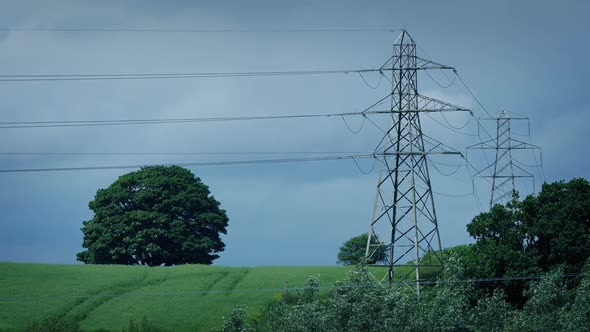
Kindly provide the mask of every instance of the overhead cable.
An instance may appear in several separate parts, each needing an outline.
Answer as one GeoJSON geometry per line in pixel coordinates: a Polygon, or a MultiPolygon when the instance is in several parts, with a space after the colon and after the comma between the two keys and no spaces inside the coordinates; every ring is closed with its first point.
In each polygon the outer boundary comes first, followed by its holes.
{"type": "Polygon", "coordinates": [[[456,76],[471,96],[486,113],[492,118],[494,118],[484,105],[483,105],[471,90],[462,78],[457,71],[458,70],[453,70],[456,76]]]}
{"type": "Polygon", "coordinates": [[[22,151],[11,152],[3,151],[0,155],[56,155],[60,156],[69,155],[81,155],[122,156],[137,155],[141,156],[146,155],[292,155],[315,154],[363,154],[363,152],[353,151],[256,151],[234,152],[134,152],[130,151],[126,152],[94,152],[66,151],[62,152],[56,151],[32,151],[28,152],[22,151]]]}
{"type": "Polygon", "coordinates": [[[44,27],[29,27],[19,28],[3,27],[0,31],[17,32],[103,32],[158,33],[335,33],[362,32],[373,33],[377,32],[392,33],[401,30],[399,29],[373,28],[374,29],[314,29],[312,28],[308,29],[304,28],[294,29],[250,29],[196,28],[111,28],[107,28],[59,27],[52,28],[44,27]]]}
{"type": "Polygon", "coordinates": [[[120,120],[78,120],[40,121],[22,121],[0,122],[0,129],[23,128],[37,128],[60,127],[82,127],[105,126],[136,125],[163,124],[189,123],[212,122],[241,121],[268,120],[291,119],[318,118],[355,116],[367,114],[372,114],[387,113],[386,111],[370,112],[363,111],[363,112],[332,113],[322,114],[303,114],[281,115],[251,116],[221,117],[180,118],[144,119],[120,120]]]}
{"type": "Polygon", "coordinates": [[[472,136],[476,137],[479,135],[474,134],[466,133],[444,124],[432,116],[430,114],[426,113],[426,116],[430,118],[430,119],[443,127],[452,131],[456,133],[468,136],[472,136]]]}
{"type": "Polygon", "coordinates": [[[165,163],[138,165],[117,165],[95,166],[71,167],[34,168],[0,169],[0,173],[22,173],[45,172],[70,171],[106,170],[131,169],[136,169],[148,166],[170,166],[193,167],[218,166],[240,165],[263,164],[288,163],[322,161],[349,160],[353,159],[374,158],[374,154],[365,154],[363,155],[344,155],[330,156],[310,157],[294,158],[272,159],[244,160],[216,161],[179,163],[165,163]]]}
{"type": "Polygon", "coordinates": [[[353,112],[336,113],[314,114],[267,115],[263,116],[245,116],[223,117],[176,118],[147,119],[95,120],[66,120],[44,121],[10,121],[0,122],[0,129],[23,128],[71,127],[105,126],[122,125],[136,125],[157,124],[180,123],[207,122],[240,121],[265,120],[290,119],[333,117],[357,116],[362,115],[365,119],[367,114],[390,114],[389,110],[379,111],[369,111],[373,108],[383,103],[386,99],[390,97],[390,93],[361,111],[353,112]]]}
{"type": "Polygon", "coordinates": [[[365,69],[345,69],[323,70],[303,70],[281,71],[260,71],[238,72],[192,72],[170,73],[115,73],[93,74],[4,74],[0,75],[0,82],[16,82],[39,81],[86,81],[109,80],[130,80],[153,79],[177,79],[200,78],[225,78],[248,77],[290,76],[323,75],[346,74],[356,73],[360,74],[364,73],[379,72],[380,69],[363,68],[365,69]]]}

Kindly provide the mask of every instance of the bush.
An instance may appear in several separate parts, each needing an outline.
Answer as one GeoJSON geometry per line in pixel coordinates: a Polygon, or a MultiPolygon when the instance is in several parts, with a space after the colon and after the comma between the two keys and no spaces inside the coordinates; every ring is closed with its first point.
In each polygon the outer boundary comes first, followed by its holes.
{"type": "Polygon", "coordinates": [[[246,320],[246,315],[244,310],[244,306],[238,306],[230,312],[229,316],[223,318],[223,322],[221,330],[218,332],[248,332],[255,330],[247,325],[246,320]]]}
{"type": "Polygon", "coordinates": [[[29,324],[25,329],[26,332],[80,332],[80,327],[78,322],[64,318],[63,316],[53,316],[40,321],[35,321],[29,324]]]}
{"type": "MultiPolygon", "coordinates": [[[[443,271],[436,284],[423,286],[420,297],[416,296],[415,290],[402,285],[387,285],[375,279],[365,266],[357,266],[325,296],[313,296],[319,284],[318,277],[310,277],[298,301],[294,304],[280,301],[273,303],[264,317],[263,325],[257,325],[258,330],[267,331],[297,332],[394,331],[513,331],[517,332],[536,331],[587,331],[590,321],[590,263],[575,293],[565,287],[563,269],[556,269],[545,275],[528,289],[525,294],[527,300],[522,309],[511,306],[502,290],[474,298],[474,283],[467,278],[463,263],[458,255],[453,254],[448,257],[443,271]]],[[[223,323],[230,328],[221,331],[250,331],[244,323],[243,312],[238,310],[223,323]]]]}

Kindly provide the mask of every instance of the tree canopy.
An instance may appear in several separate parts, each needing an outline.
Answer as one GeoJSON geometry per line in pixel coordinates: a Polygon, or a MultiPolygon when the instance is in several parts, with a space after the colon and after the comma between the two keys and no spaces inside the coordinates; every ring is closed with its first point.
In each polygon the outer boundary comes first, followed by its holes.
{"type": "MultiPolygon", "coordinates": [[[[345,242],[340,248],[340,250],[337,256],[338,260],[337,263],[344,265],[353,265],[362,261],[365,257],[368,238],[368,234],[366,233],[353,237],[345,242]]],[[[368,263],[373,264],[385,258],[386,254],[384,245],[378,249],[372,257],[370,257],[368,263]]],[[[371,241],[372,245],[380,243],[372,236],[371,241]]]]}
{"type": "MultiPolygon", "coordinates": [[[[565,273],[578,273],[590,255],[590,185],[587,180],[579,178],[566,182],[562,181],[543,185],[542,190],[536,195],[531,195],[520,201],[515,197],[512,202],[505,205],[495,205],[490,211],[476,216],[467,227],[468,232],[477,241],[473,246],[473,255],[469,262],[471,274],[476,277],[524,276],[537,275],[551,270],[557,267],[562,267],[565,273]]],[[[512,282],[505,289],[509,298],[522,304],[523,298],[519,299],[525,286],[525,282],[512,282]]]]}
{"type": "Polygon", "coordinates": [[[225,235],[228,221],[225,211],[220,208],[220,203],[211,195],[207,186],[197,177],[188,170],[177,166],[149,166],[122,176],[106,189],[99,189],[89,207],[95,214],[91,220],[83,222],[82,231],[84,235],[83,244],[85,250],[77,254],[77,259],[85,263],[106,264],[147,265],[151,266],[184,264],[188,263],[211,264],[225,246],[220,237],[220,233],[225,235]]]}
{"type": "Polygon", "coordinates": [[[590,274],[583,275],[579,287],[569,292],[563,284],[564,275],[560,269],[553,270],[532,283],[527,291],[528,297],[522,309],[515,308],[505,301],[504,294],[501,290],[473,299],[475,283],[465,282],[467,277],[459,258],[454,252],[450,252],[438,282],[423,286],[423,291],[418,298],[414,290],[404,286],[388,287],[374,277],[365,266],[358,266],[349,272],[345,279],[337,282],[321,295],[317,292],[321,287],[320,280],[316,278],[311,285],[306,284],[305,288],[312,291],[307,294],[301,294],[296,302],[285,298],[270,305],[262,320],[249,325],[242,307],[237,307],[223,322],[222,332],[229,331],[335,332],[358,331],[505,331],[509,332],[548,331],[587,331],[590,323],[590,274]]]}

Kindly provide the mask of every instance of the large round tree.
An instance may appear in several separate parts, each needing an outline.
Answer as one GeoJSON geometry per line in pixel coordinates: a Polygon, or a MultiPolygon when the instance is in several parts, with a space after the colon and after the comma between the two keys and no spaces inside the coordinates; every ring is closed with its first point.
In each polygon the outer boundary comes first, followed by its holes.
{"type": "MultiPolygon", "coordinates": [[[[368,239],[368,233],[365,233],[351,238],[345,242],[340,248],[340,250],[337,256],[337,264],[350,265],[358,264],[365,259],[366,250],[368,239]]],[[[386,250],[384,245],[377,247],[376,251],[372,255],[367,261],[367,263],[372,264],[385,260],[387,256],[386,250]]],[[[371,238],[371,244],[376,245],[381,243],[373,235],[371,238]]]]}
{"type": "Polygon", "coordinates": [[[220,237],[220,233],[226,234],[228,219],[224,210],[220,209],[219,203],[210,193],[208,187],[204,184],[188,170],[177,166],[149,166],[122,176],[106,189],[99,189],[89,207],[95,213],[92,219],[84,222],[81,229],[84,234],[83,247],[88,249],[77,254],[77,259],[85,263],[98,264],[117,264],[157,266],[162,265],[174,265],[190,263],[211,264],[213,260],[219,257],[216,253],[223,251],[225,246],[220,237]]]}

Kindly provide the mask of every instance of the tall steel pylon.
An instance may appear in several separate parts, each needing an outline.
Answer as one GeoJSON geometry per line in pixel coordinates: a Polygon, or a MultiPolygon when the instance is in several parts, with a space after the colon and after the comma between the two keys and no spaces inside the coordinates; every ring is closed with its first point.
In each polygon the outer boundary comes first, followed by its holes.
{"type": "Polygon", "coordinates": [[[513,158],[512,150],[529,150],[540,149],[540,147],[513,138],[511,132],[511,121],[518,120],[524,120],[528,121],[528,118],[521,117],[515,118],[510,116],[506,111],[502,111],[497,118],[483,118],[479,120],[491,120],[496,122],[496,138],[467,147],[468,150],[472,149],[485,150],[495,150],[495,161],[474,175],[476,177],[491,179],[491,192],[489,204],[490,209],[496,204],[501,203],[505,203],[511,200],[513,195],[517,190],[517,185],[516,180],[520,178],[529,178],[533,180],[533,188],[534,186],[534,176],[529,172],[524,169],[513,158]],[[486,171],[490,171],[492,175],[483,175],[486,171]]]}
{"type": "Polygon", "coordinates": [[[376,261],[375,265],[389,268],[386,276],[391,284],[396,279],[406,281],[415,274],[416,290],[419,296],[421,275],[426,272],[442,268],[441,244],[431,182],[429,173],[427,156],[433,154],[461,154],[455,151],[446,151],[441,143],[423,134],[420,119],[420,113],[429,112],[458,111],[470,111],[463,108],[418,94],[418,75],[419,70],[438,69],[455,69],[417,56],[415,42],[405,29],[394,43],[392,58],[381,67],[392,71],[391,107],[390,111],[391,123],[375,150],[375,154],[384,167],[378,180],[376,197],[366,250],[366,255],[369,261],[376,261]]]}

